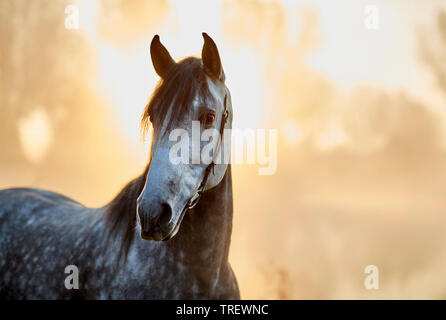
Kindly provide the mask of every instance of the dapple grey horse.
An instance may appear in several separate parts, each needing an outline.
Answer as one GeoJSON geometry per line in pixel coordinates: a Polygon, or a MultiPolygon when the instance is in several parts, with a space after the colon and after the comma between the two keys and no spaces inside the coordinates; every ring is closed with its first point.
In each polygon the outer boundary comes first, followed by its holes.
{"type": "MultiPolygon", "coordinates": [[[[220,133],[219,139],[211,139],[216,153],[225,147],[221,143],[224,128],[231,128],[232,110],[230,94],[225,84],[225,76],[215,42],[204,32],[204,42],[201,59],[192,56],[175,63],[157,35],[151,41],[150,51],[154,69],[160,77],[160,81],[143,113],[142,129],[152,124],[153,132],[150,160],[144,172],[126,185],[110,203],[101,208],[88,208],[60,194],[39,189],[21,188],[0,190],[0,298],[5,299],[236,299],[240,297],[236,279],[228,261],[233,215],[231,168],[229,163],[174,163],[169,160],[169,152],[176,141],[171,141],[169,133],[177,127],[190,135],[193,121],[197,121],[202,129],[213,128],[220,133]],[[78,289],[66,287],[66,266],[75,266],[78,271],[78,289]]],[[[200,143],[198,152],[204,147],[200,143]]]]}

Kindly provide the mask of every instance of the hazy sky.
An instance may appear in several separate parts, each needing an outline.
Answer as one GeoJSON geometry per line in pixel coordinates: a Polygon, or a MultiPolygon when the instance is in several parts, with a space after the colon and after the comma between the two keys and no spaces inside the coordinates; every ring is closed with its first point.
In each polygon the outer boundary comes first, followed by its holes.
{"type": "MultiPolygon", "coordinates": [[[[339,90],[347,90],[364,84],[384,88],[393,92],[404,90],[416,98],[429,102],[428,106],[445,115],[446,111],[442,106],[444,100],[436,88],[435,81],[420,61],[417,48],[417,35],[419,31],[425,32],[425,36],[435,38],[435,34],[431,34],[435,23],[436,9],[446,6],[442,1],[406,1],[402,0],[386,1],[278,1],[284,9],[285,40],[290,46],[297,42],[303,12],[310,11],[314,16],[317,42],[311,52],[305,56],[304,63],[315,72],[319,72],[336,85],[339,90]],[[365,5],[376,5],[379,11],[379,30],[368,30],[364,27],[365,5]]],[[[261,68],[264,58],[249,41],[243,46],[233,47],[229,38],[222,38],[222,26],[225,15],[223,8],[228,2],[210,1],[195,1],[191,2],[170,1],[167,11],[156,27],[151,27],[139,33],[139,37],[124,45],[118,45],[104,40],[98,30],[98,4],[88,1],[80,1],[81,31],[87,35],[96,49],[99,64],[98,85],[109,96],[124,133],[129,137],[130,143],[134,143],[139,135],[139,130],[134,124],[139,118],[141,110],[157,80],[149,60],[148,45],[154,30],[159,34],[175,59],[192,54],[199,55],[202,43],[201,32],[206,31],[212,35],[218,44],[228,78],[228,86],[233,89],[234,104],[244,106],[235,110],[241,114],[235,121],[235,126],[255,127],[265,123],[263,113],[251,111],[266,108],[261,93],[268,90],[269,84],[262,79],[261,68]],[[207,12],[198,18],[196,12],[207,12]]],[[[261,1],[258,3],[275,3],[272,1],[261,1]]]]}

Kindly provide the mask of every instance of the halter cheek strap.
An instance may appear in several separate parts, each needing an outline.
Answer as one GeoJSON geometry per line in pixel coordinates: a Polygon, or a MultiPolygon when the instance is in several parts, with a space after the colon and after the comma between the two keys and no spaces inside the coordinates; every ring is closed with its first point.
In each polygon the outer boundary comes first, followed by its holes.
{"type": "Polygon", "coordinates": [[[195,194],[191,197],[183,210],[183,213],[188,210],[194,208],[199,201],[201,197],[205,190],[211,171],[214,173],[215,159],[219,152],[223,140],[224,128],[228,118],[229,118],[229,113],[227,109],[227,96],[225,96],[224,101],[224,109],[221,121],[219,136],[219,140],[213,156],[212,162],[206,167],[203,178],[195,194]]]}

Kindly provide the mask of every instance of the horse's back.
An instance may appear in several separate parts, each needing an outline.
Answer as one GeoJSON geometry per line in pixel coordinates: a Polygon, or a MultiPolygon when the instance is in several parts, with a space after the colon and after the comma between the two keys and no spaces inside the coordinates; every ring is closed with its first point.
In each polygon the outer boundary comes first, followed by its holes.
{"type": "Polygon", "coordinates": [[[0,190],[0,225],[4,224],[12,219],[16,220],[20,220],[20,218],[38,218],[38,215],[45,213],[52,213],[69,214],[72,212],[79,212],[75,209],[86,208],[79,203],[63,195],[49,191],[40,189],[24,188],[13,188],[9,189],[0,190]],[[60,210],[50,210],[55,208],[60,210]]]}
{"type": "Polygon", "coordinates": [[[56,203],[62,205],[66,205],[83,206],[78,202],[61,194],[46,190],[41,189],[29,188],[11,188],[7,189],[0,190],[0,210],[2,210],[2,206],[6,204],[15,205],[25,204],[21,202],[24,200],[44,201],[56,203]]]}
{"type": "Polygon", "coordinates": [[[63,285],[64,266],[71,264],[73,258],[73,247],[80,239],[79,235],[92,225],[91,210],[72,200],[62,195],[45,190],[22,188],[0,190],[0,296],[13,299],[22,298],[48,298],[57,297],[57,293],[45,292],[51,282],[53,288],[57,288],[63,285]],[[55,278],[55,271],[59,275],[55,278]]]}

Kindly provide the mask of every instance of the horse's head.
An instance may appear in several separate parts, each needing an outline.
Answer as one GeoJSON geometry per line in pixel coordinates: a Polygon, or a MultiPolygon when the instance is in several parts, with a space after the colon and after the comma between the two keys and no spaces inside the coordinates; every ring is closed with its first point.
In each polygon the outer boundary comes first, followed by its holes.
{"type": "MultiPolygon", "coordinates": [[[[223,178],[227,168],[227,161],[229,150],[228,144],[218,141],[223,132],[223,127],[231,128],[232,110],[230,94],[224,82],[225,78],[218,51],[214,41],[203,32],[204,42],[201,59],[190,57],[175,63],[157,35],[153,38],[150,50],[154,69],[160,77],[160,82],[144,112],[143,125],[147,126],[149,120],[153,125],[153,134],[150,165],[143,190],[138,198],[137,208],[142,238],[149,240],[168,240],[178,232],[184,214],[200,187],[205,190],[215,187],[223,178]],[[218,154],[220,159],[211,171],[209,166],[218,154]],[[202,184],[204,177],[208,177],[206,183],[202,184]]],[[[224,141],[230,138],[225,136],[224,141]]]]}

